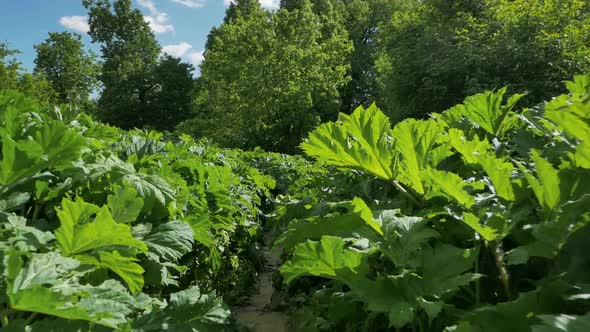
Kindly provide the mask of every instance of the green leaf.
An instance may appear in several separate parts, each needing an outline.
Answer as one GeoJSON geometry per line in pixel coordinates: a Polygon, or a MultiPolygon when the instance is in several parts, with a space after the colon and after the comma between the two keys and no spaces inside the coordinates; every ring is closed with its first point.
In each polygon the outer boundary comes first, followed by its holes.
{"type": "Polygon", "coordinates": [[[493,137],[497,136],[501,137],[512,128],[508,124],[510,118],[509,114],[516,104],[524,95],[515,95],[509,98],[507,102],[503,105],[502,103],[507,90],[505,87],[495,92],[489,91],[466,98],[463,104],[455,106],[452,110],[459,111],[462,115],[478,125],[493,137]]]}
{"type": "Polygon", "coordinates": [[[98,253],[101,265],[109,269],[121,277],[127,284],[132,294],[136,294],[142,290],[144,282],[143,276],[144,270],[140,265],[135,262],[139,261],[136,258],[121,256],[118,251],[109,252],[105,251],[101,251],[98,253]]]}
{"type": "Polygon", "coordinates": [[[359,107],[350,115],[340,114],[339,119],[336,123],[327,123],[322,125],[310,134],[308,139],[301,145],[303,150],[310,156],[315,157],[331,165],[361,170],[378,177],[390,180],[394,178],[392,164],[395,154],[388,135],[391,131],[391,125],[389,120],[374,104],[367,108],[359,107]]]}
{"type": "Polygon", "coordinates": [[[344,240],[336,237],[325,236],[318,242],[308,241],[296,246],[292,258],[279,269],[287,284],[295,279],[302,276],[315,276],[334,279],[347,283],[351,283],[359,276],[366,274],[368,270],[367,259],[366,254],[346,249],[344,240]]]}
{"type": "Polygon", "coordinates": [[[9,215],[6,219],[6,221],[3,226],[6,231],[10,234],[5,243],[0,243],[0,249],[15,248],[25,251],[33,251],[47,247],[48,243],[56,237],[49,231],[45,232],[33,227],[27,226],[27,220],[22,217],[14,215],[9,215]]]}
{"type": "Polygon", "coordinates": [[[464,212],[461,220],[485,239],[485,240],[490,241],[494,240],[498,235],[497,230],[485,225],[481,225],[478,217],[471,213],[464,212]]]}
{"type": "Polygon", "coordinates": [[[533,326],[532,331],[535,332],[558,332],[562,331],[569,332],[585,332],[590,330],[590,314],[587,314],[583,316],[563,315],[542,315],[538,316],[542,321],[544,325],[537,325],[533,326]]]}
{"type": "Polygon", "coordinates": [[[421,173],[426,182],[430,185],[431,189],[430,190],[429,196],[442,195],[452,199],[466,208],[470,208],[475,204],[475,200],[464,188],[468,185],[463,180],[463,179],[456,174],[450,172],[433,169],[427,169],[421,173]]]}
{"type": "Polygon", "coordinates": [[[148,236],[143,241],[148,245],[149,250],[166,259],[172,261],[177,261],[184,255],[188,253],[192,250],[194,234],[191,226],[187,223],[179,221],[172,221],[155,227],[148,236]]]}
{"type": "Polygon", "coordinates": [[[531,157],[535,164],[535,169],[538,177],[536,178],[526,170],[520,166],[523,173],[539,202],[543,206],[549,210],[554,210],[560,202],[560,181],[558,172],[549,162],[542,158],[540,153],[536,150],[531,150],[531,157]]]}
{"type": "Polygon", "coordinates": [[[425,193],[422,180],[421,172],[430,166],[435,167],[442,160],[432,160],[432,152],[442,132],[442,126],[432,120],[424,121],[412,119],[408,119],[396,125],[392,132],[392,136],[395,142],[395,150],[399,152],[401,157],[396,166],[398,167],[400,181],[409,186],[417,192],[421,194],[425,193]]]}
{"type": "Polygon", "coordinates": [[[511,181],[512,173],[514,168],[513,165],[502,158],[497,158],[494,153],[490,144],[487,139],[481,140],[475,139],[469,141],[461,130],[452,127],[449,131],[449,140],[454,149],[458,151],[463,157],[464,161],[468,164],[480,165],[489,177],[498,196],[510,201],[512,201],[516,198],[513,189],[511,181]]]}
{"type": "Polygon", "coordinates": [[[11,308],[15,310],[33,312],[74,320],[85,320],[109,327],[114,328],[126,322],[126,316],[132,312],[140,309],[137,301],[129,295],[121,284],[113,280],[109,280],[96,287],[79,285],[76,278],[71,276],[72,270],[80,264],[74,259],[63,257],[56,253],[42,254],[34,254],[26,265],[24,263],[20,254],[14,251],[8,251],[4,257],[5,273],[8,297],[11,308]]]}
{"type": "Polygon", "coordinates": [[[215,237],[209,232],[213,229],[213,225],[207,213],[204,213],[198,216],[189,216],[186,221],[191,227],[193,231],[194,239],[199,243],[211,249],[214,248],[215,242],[215,237]]]}
{"type": "Polygon", "coordinates": [[[3,200],[0,200],[0,211],[9,212],[13,211],[19,207],[26,203],[30,200],[31,196],[29,193],[21,192],[16,192],[11,194],[3,200]]]}
{"type": "Polygon", "coordinates": [[[398,211],[387,210],[382,212],[379,216],[385,232],[385,239],[380,247],[380,251],[397,266],[402,267],[418,267],[420,263],[418,254],[422,249],[431,239],[439,237],[439,233],[430,227],[428,221],[418,217],[409,217],[400,215],[398,211]]]}
{"type": "Polygon", "coordinates": [[[130,223],[136,220],[140,213],[143,207],[143,200],[132,187],[121,187],[117,185],[112,187],[113,195],[108,195],[108,204],[114,220],[120,223],[130,223]]]}
{"type": "Polygon", "coordinates": [[[440,296],[447,293],[455,291],[461,286],[463,286],[478,278],[476,274],[466,272],[472,270],[476,258],[471,249],[463,249],[445,244],[439,244],[424,249],[422,268],[422,284],[423,294],[440,296]]]}
{"type": "Polygon", "coordinates": [[[566,87],[571,94],[590,94],[590,75],[575,75],[573,81],[566,81],[566,87]]]}
{"type": "Polygon", "coordinates": [[[63,255],[68,256],[103,247],[112,246],[124,246],[136,248],[144,252],[147,251],[147,245],[141,241],[134,239],[131,234],[131,228],[126,225],[116,223],[113,219],[109,211],[107,205],[97,211],[96,206],[86,203],[79,199],[75,202],[65,198],[62,202],[62,209],[57,209],[58,216],[62,225],[54,232],[60,249],[63,255]],[[82,223],[89,218],[93,212],[97,212],[95,219],[91,222],[82,223]]]}
{"type": "Polygon", "coordinates": [[[133,322],[133,331],[141,332],[158,331],[162,331],[166,330],[183,332],[204,331],[225,331],[231,316],[231,311],[224,305],[222,300],[213,294],[203,294],[196,286],[192,288],[170,295],[170,304],[162,310],[157,310],[140,317],[133,322]]]}
{"type": "Polygon", "coordinates": [[[275,245],[287,249],[291,248],[297,244],[309,240],[318,240],[324,236],[337,236],[347,238],[351,238],[357,236],[368,239],[372,242],[378,242],[383,232],[380,225],[374,220],[372,212],[361,198],[356,198],[351,202],[347,204],[351,213],[345,214],[331,214],[327,216],[310,218],[301,220],[293,220],[289,223],[288,228],[275,242],[275,245]]]}

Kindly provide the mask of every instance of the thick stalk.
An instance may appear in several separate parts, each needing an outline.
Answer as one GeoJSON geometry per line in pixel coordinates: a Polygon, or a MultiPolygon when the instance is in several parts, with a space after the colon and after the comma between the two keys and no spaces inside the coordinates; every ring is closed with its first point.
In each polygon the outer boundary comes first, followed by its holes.
{"type": "Polygon", "coordinates": [[[504,263],[504,253],[503,248],[501,242],[495,242],[493,249],[494,259],[495,257],[495,262],[500,274],[500,278],[503,285],[506,296],[509,301],[512,299],[510,288],[510,280],[509,275],[504,263]]]}
{"type": "MultiPolygon", "coordinates": [[[[474,250],[475,258],[475,273],[479,275],[480,269],[480,264],[479,259],[481,247],[481,245],[477,239],[476,238],[476,242],[474,250]]],[[[475,301],[477,307],[480,303],[481,289],[480,279],[479,278],[475,280],[475,301]]]]}

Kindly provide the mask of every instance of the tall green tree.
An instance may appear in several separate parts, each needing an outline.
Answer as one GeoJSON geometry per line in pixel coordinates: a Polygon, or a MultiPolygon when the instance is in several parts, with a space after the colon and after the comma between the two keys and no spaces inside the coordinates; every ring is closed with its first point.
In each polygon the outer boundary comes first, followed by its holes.
{"type": "Polygon", "coordinates": [[[50,83],[42,73],[35,73],[33,74],[26,72],[22,65],[15,57],[21,52],[10,48],[8,44],[0,42],[0,90],[18,90],[35,99],[43,106],[48,106],[58,101],[57,96],[50,83]]]}
{"type": "Polygon", "coordinates": [[[140,127],[145,125],[148,117],[144,112],[149,109],[149,103],[157,85],[154,78],[160,47],[142,14],[139,10],[132,8],[132,0],[84,0],[83,4],[88,9],[90,30],[89,34],[94,42],[101,44],[102,57],[104,62],[100,79],[104,87],[98,103],[99,110],[103,119],[112,124],[125,128],[140,127]]]}
{"type": "Polygon", "coordinates": [[[37,52],[35,72],[44,74],[50,82],[53,89],[58,95],[59,102],[64,103],[87,104],[89,100],[89,96],[93,89],[97,88],[97,78],[99,67],[96,61],[96,55],[85,50],[79,34],[64,32],[59,33],[49,33],[49,37],[42,43],[34,46],[37,52]]]}
{"type": "Polygon", "coordinates": [[[264,11],[257,0],[239,0],[229,7],[224,23],[218,28],[213,29],[208,38],[204,61],[201,66],[200,93],[198,100],[199,115],[193,120],[184,124],[182,128],[197,135],[210,137],[226,146],[247,147],[261,146],[266,149],[293,153],[303,136],[321,120],[333,118],[340,108],[339,89],[347,83],[347,59],[352,49],[344,29],[334,28],[330,34],[326,32],[327,20],[315,14],[309,1],[305,0],[302,8],[290,11],[282,10],[275,13],[264,11]]]}
{"type": "MultiPolygon", "coordinates": [[[[347,31],[349,39],[353,43],[354,49],[347,60],[350,64],[349,74],[351,78],[348,84],[340,89],[340,93],[342,101],[342,112],[350,113],[360,105],[367,106],[378,99],[379,84],[376,73],[375,62],[378,56],[378,44],[380,29],[385,23],[389,21],[396,5],[407,0],[311,0],[313,11],[321,17],[325,17],[332,24],[338,24],[347,31]]],[[[301,8],[306,1],[302,0],[281,0],[280,4],[281,8],[290,11],[301,8]]],[[[329,23],[325,31],[329,34],[332,29],[329,23]]]]}
{"type": "Polygon", "coordinates": [[[529,91],[522,103],[531,105],[563,92],[562,81],[569,79],[574,75],[590,71],[590,22],[587,9],[588,3],[582,0],[452,0],[411,0],[397,7],[391,19],[380,34],[380,56],[377,62],[378,78],[382,84],[380,90],[380,105],[388,111],[395,120],[410,116],[423,116],[429,112],[441,111],[478,92],[507,86],[514,92],[529,91]]]}
{"type": "Polygon", "coordinates": [[[190,64],[183,62],[179,58],[166,55],[161,58],[154,72],[154,81],[158,84],[155,88],[155,92],[150,95],[152,99],[148,101],[149,109],[146,113],[146,124],[154,129],[172,131],[181,122],[190,118],[193,114],[195,94],[195,81],[192,74],[194,67],[190,64]]]}
{"type": "Polygon", "coordinates": [[[189,117],[193,108],[194,92],[194,82],[192,76],[193,67],[175,58],[160,56],[161,48],[148,24],[139,10],[133,8],[131,0],[84,0],[83,3],[89,12],[90,35],[94,42],[100,43],[104,63],[100,78],[103,88],[98,105],[103,120],[123,128],[146,127],[162,130],[173,130],[176,125],[189,117]]]}

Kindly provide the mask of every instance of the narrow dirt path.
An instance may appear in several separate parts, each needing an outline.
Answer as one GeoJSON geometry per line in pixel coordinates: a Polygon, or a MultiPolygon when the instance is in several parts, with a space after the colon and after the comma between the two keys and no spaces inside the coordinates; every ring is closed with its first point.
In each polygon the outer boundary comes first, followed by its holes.
{"type": "Polygon", "coordinates": [[[264,235],[264,246],[261,251],[265,260],[264,272],[260,273],[257,279],[257,284],[258,292],[250,297],[246,305],[237,309],[237,320],[242,324],[254,332],[288,332],[287,327],[288,317],[285,312],[277,311],[273,311],[272,297],[274,292],[272,281],[272,275],[276,272],[280,265],[281,261],[280,257],[282,250],[279,248],[271,249],[270,247],[274,238],[273,233],[269,232],[264,235]]]}

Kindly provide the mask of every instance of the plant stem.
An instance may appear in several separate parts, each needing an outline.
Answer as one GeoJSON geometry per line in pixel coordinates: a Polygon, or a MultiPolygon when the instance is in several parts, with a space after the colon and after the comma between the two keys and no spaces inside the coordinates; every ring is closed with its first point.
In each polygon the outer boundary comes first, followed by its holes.
{"type": "MultiPolygon", "coordinates": [[[[479,275],[480,269],[480,264],[479,260],[481,245],[478,240],[476,240],[476,244],[474,249],[475,253],[475,273],[479,275]]],[[[481,286],[479,278],[475,280],[475,300],[476,306],[479,306],[480,302],[480,298],[481,286]]]]}
{"type": "Polygon", "coordinates": [[[25,326],[29,325],[32,321],[37,315],[37,313],[35,312],[31,314],[26,320],[24,324],[25,326]]]}
{"type": "Polygon", "coordinates": [[[415,197],[402,186],[397,180],[393,180],[392,182],[397,189],[405,196],[411,200],[416,206],[421,207],[423,206],[423,203],[415,197]]]}
{"type": "Polygon", "coordinates": [[[503,248],[501,242],[496,242],[493,249],[493,253],[495,258],[495,262],[500,274],[500,277],[503,285],[507,300],[511,300],[512,298],[511,294],[510,287],[509,275],[504,263],[504,253],[503,248]]]}
{"type": "Polygon", "coordinates": [[[37,220],[40,209],[40,206],[38,202],[36,202],[35,205],[35,207],[32,218],[32,221],[36,221],[37,220]]]}

